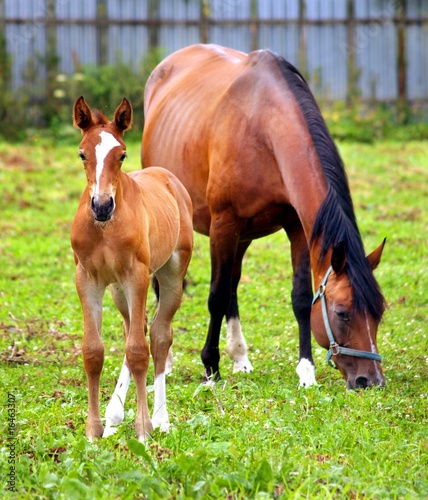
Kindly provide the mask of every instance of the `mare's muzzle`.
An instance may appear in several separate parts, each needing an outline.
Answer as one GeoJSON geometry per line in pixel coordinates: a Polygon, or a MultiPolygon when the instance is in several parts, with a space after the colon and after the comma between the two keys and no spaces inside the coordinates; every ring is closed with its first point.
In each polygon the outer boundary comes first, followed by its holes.
{"type": "Polygon", "coordinates": [[[100,222],[104,222],[110,220],[114,212],[115,206],[114,198],[110,196],[105,197],[97,196],[93,196],[91,199],[91,209],[93,213],[95,220],[100,222]]]}

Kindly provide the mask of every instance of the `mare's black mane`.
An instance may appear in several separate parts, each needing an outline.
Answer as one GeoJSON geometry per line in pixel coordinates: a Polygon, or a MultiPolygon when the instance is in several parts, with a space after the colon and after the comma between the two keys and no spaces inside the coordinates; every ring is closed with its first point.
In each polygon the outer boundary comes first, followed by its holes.
{"type": "Polygon", "coordinates": [[[363,244],[356,220],[347,177],[342,160],[332,138],[329,133],[318,106],[305,80],[295,67],[280,56],[272,54],[296,101],[299,106],[305,120],[322,167],[328,188],[326,196],[317,213],[310,240],[311,247],[317,241],[321,242],[320,261],[324,258],[328,250],[339,243],[344,241],[347,258],[345,269],[353,289],[354,297],[353,302],[354,308],[358,311],[368,311],[376,320],[380,320],[385,308],[385,301],[365,255],[363,244]]]}

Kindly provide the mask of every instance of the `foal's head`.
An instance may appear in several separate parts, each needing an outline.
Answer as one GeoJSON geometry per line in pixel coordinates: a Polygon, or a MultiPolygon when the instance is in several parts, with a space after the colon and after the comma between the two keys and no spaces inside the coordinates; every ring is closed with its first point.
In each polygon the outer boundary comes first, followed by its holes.
{"type": "Polygon", "coordinates": [[[90,198],[90,206],[95,220],[99,222],[106,222],[113,217],[116,204],[115,200],[121,166],[126,156],[126,147],[123,141],[124,131],[130,128],[132,123],[132,108],[130,103],[125,97],[116,110],[113,121],[109,122],[103,114],[97,110],[92,111],[82,96],[75,101],[73,113],[74,125],[82,130],[83,137],[80,145],[79,156],[83,162],[85,168],[90,198]]]}

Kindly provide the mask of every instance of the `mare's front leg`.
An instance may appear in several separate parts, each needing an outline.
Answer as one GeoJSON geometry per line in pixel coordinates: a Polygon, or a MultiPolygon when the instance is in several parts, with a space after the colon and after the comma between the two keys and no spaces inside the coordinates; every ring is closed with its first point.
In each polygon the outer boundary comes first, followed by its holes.
{"type": "Polygon", "coordinates": [[[242,331],[239,313],[238,303],[237,290],[241,276],[242,265],[242,261],[245,253],[251,243],[251,240],[240,242],[236,251],[232,273],[232,283],[230,303],[226,315],[227,339],[227,345],[226,350],[229,357],[234,363],[234,367],[233,372],[251,372],[253,368],[247,354],[248,348],[242,331]]]}
{"type": "Polygon", "coordinates": [[[135,380],[137,395],[137,415],[135,425],[136,433],[139,440],[143,441],[148,438],[152,430],[152,424],[149,416],[147,400],[146,386],[147,374],[149,362],[149,347],[145,336],[146,328],[146,302],[148,289],[150,280],[148,268],[144,265],[135,263],[128,279],[123,286],[125,295],[129,297],[130,311],[130,325],[125,347],[126,357],[127,364],[135,380]]]}
{"type": "Polygon", "coordinates": [[[81,302],[84,322],[84,332],[82,346],[82,352],[88,385],[88,416],[86,426],[86,435],[90,441],[103,435],[103,427],[100,416],[99,393],[100,377],[103,365],[104,355],[104,347],[101,340],[102,302],[105,286],[97,284],[95,280],[90,278],[80,264],[77,264],[75,276],[76,280],[76,288],[81,302]]]}
{"type": "Polygon", "coordinates": [[[218,215],[213,214],[210,230],[211,272],[211,284],[208,305],[210,316],[210,323],[207,338],[201,356],[205,369],[207,380],[214,378],[215,382],[220,379],[219,364],[220,359],[219,348],[219,341],[222,321],[230,305],[232,292],[232,272],[242,224],[238,221],[229,212],[224,212],[218,215]]]}
{"type": "Polygon", "coordinates": [[[316,385],[314,361],[312,355],[310,321],[312,298],[312,291],[310,261],[309,251],[305,235],[300,222],[296,222],[292,227],[287,227],[286,229],[291,245],[291,252],[293,271],[293,287],[291,296],[293,309],[299,328],[299,361],[296,371],[299,377],[299,385],[306,387],[316,385]]]}

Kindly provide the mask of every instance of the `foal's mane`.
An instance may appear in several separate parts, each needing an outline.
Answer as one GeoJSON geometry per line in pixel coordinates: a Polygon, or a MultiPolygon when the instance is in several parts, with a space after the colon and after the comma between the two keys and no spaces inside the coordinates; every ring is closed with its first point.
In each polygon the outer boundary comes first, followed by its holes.
{"type": "Polygon", "coordinates": [[[93,118],[95,122],[96,125],[107,125],[109,122],[108,118],[98,109],[93,109],[92,112],[93,118]]]}
{"type": "Polygon", "coordinates": [[[320,261],[324,258],[328,250],[339,243],[344,241],[347,258],[345,269],[351,284],[354,295],[353,304],[356,311],[368,311],[376,320],[380,320],[385,308],[385,301],[366,257],[360,233],[357,224],[352,201],[347,177],[341,157],[332,139],[316,102],[305,80],[295,67],[289,63],[282,57],[271,53],[275,60],[295,99],[301,110],[313,142],[328,187],[326,196],[318,210],[312,231],[310,241],[311,247],[317,240],[321,242],[320,261]]]}

